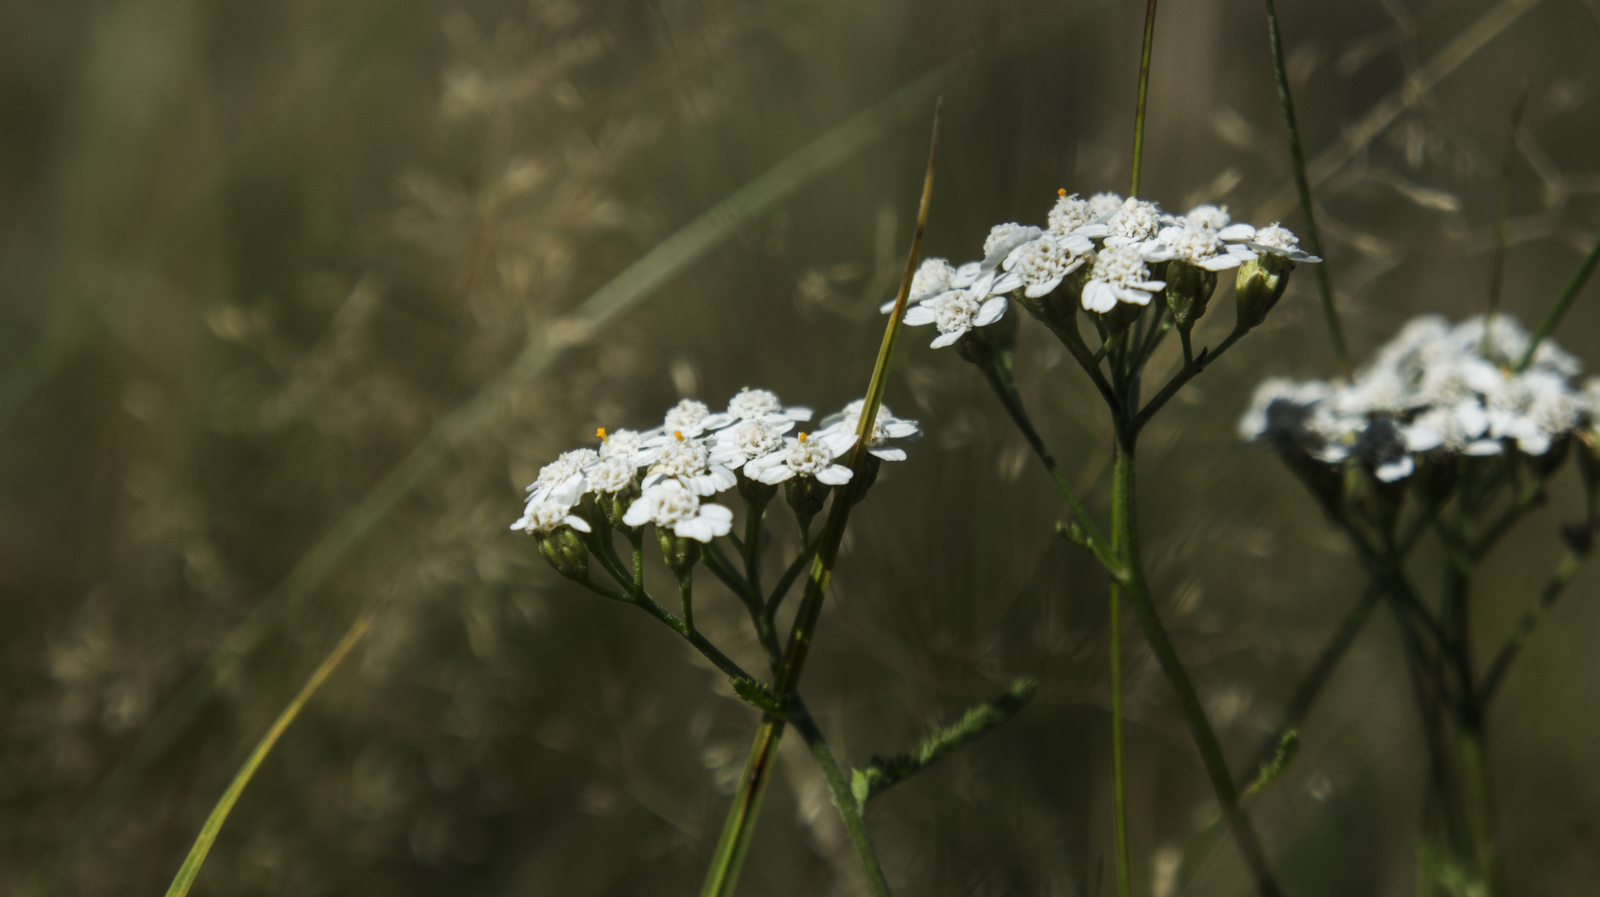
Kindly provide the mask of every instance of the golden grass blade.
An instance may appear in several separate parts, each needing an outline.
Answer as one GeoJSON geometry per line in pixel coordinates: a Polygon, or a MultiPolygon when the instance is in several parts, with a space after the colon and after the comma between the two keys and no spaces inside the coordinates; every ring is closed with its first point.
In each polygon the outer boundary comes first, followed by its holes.
{"type": "Polygon", "coordinates": [[[250,754],[208,816],[194,844],[168,890],[167,897],[185,897],[204,863],[208,854],[229,814],[262,762],[300,711],[328,677],[341,663],[370,627],[373,613],[369,610],[357,618],[339,642],[313,673],[297,695],[284,709],[250,754]]]}

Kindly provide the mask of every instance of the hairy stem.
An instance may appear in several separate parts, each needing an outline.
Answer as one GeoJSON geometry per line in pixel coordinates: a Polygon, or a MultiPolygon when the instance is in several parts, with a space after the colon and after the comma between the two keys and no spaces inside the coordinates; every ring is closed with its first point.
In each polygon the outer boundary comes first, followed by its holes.
{"type": "MultiPolygon", "coordinates": [[[[1120,630],[1122,583],[1113,578],[1109,586],[1108,641],[1110,676],[1114,824],[1118,897],[1128,897],[1131,893],[1131,873],[1127,835],[1123,733],[1120,630]]],[[[1128,559],[1136,555],[1137,534],[1134,528],[1132,469],[1131,457],[1119,444],[1113,469],[1112,546],[1120,564],[1129,571],[1129,580],[1136,576],[1128,559]]]]}
{"type": "Polygon", "coordinates": [[[797,694],[790,698],[790,716],[795,728],[806,742],[823,773],[832,794],[834,804],[840,814],[873,894],[877,897],[889,897],[890,890],[866,829],[861,809],[852,791],[849,779],[843,773],[820,730],[797,694]]]}

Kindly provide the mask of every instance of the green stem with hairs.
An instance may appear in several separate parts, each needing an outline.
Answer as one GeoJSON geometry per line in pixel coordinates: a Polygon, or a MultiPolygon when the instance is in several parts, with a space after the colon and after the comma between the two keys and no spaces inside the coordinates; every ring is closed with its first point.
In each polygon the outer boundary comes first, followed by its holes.
{"type": "Polygon", "coordinates": [[[806,742],[823,773],[832,794],[833,801],[845,824],[848,835],[861,863],[874,897],[890,897],[889,887],[865,826],[861,807],[853,794],[850,781],[844,774],[822,734],[797,694],[790,698],[790,716],[796,729],[806,742]]]}
{"type": "MultiPolygon", "coordinates": [[[[1108,644],[1109,652],[1113,778],[1113,799],[1118,897],[1128,897],[1131,893],[1131,873],[1127,834],[1124,759],[1120,635],[1122,583],[1114,578],[1109,587],[1108,644]]],[[[1128,560],[1137,557],[1137,534],[1134,507],[1132,455],[1118,443],[1113,467],[1111,535],[1113,550],[1129,581],[1139,575],[1128,560]]]]}
{"type": "Polygon", "coordinates": [[[1311,254],[1323,257],[1324,261],[1318,265],[1316,274],[1331,345],[1341,374],[1348,377],[1352,370],[1340,320],[1335,306],[1326,257],[1323,250],[1315,217],[1313,200],[1307,175],[1301,141],[1283,53],[1282,41],[1273,0],[1265,0],[1270,44],[1280,104],[1284,119],[1296,188],[1306,225],[1306,243],[1311,254]]]}

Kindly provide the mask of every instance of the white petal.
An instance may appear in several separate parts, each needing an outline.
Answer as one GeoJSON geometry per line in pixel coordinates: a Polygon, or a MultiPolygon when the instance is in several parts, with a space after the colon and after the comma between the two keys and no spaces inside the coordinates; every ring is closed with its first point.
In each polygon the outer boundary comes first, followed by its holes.
{"type": "Polygon", "coordinates": [[[1422,424],[1414,424],[1401,428],[1401,433],[1405,441],[1408,451],[1417,452],[1428,451],[1438,447],[1443,444],[1443,437],[1435,428],[1422,424]]]}
{"type": "Polygon", "coordinates": [[[853,472],[847,467],[835,464],[830,466],[817,474],[816,479],[824,484],[837,486],[847,483],[853,478],[853,472]]]}
{"type": "Polygon", "coordinates": [[[1081,255],[1090,252],[1093,248],[1092,242],[1081,230],[1057,239],[1057,243],[1065,249],[1075,254],[1081,255]]]}
{"type": "Polygon", "coordinates": [[[990,293],[1007,293],[1022,286],[1024,282],[1021,276],[1014,272],[1003,275],[990,286],[990,293]]]}
{"type": "Polygon", "coordinates": [[[781,464],[777,466],[762,469],[757,477],[759,482],[769,485],[775,485],[781,483],[794,476],[794,471],[785,464],[781,464]]]}
{"type": "Polygon", "coordinates": [[[1047,295],[1055,290],[1060,284],[1064,278],[1065,274],[1053,278],[1045,282],[1028,286],[1024,291],[1025,295],[1030,298],[1037,298],[1047,295]]]}
{"type": "Polygon", "coordinates": [[[624,515],[622,521],[626,526],[637,527],[649,521],[650,516],[644,502],[636,500],[624,515]]]}
{"type": "Polygon", "coordinates": [[[857,443],[858,435],[853,431],[834,430],[827,432],[816,434],[812,437],[816,439],[836,458],[841,456],[857,443]]]}
{"type": "Polygon", "coordinates": [[[1479,457],[1498,455],[1503,452],[1503,444],[1496,440],[1480,439],[1468,444],[1463,453],[1470,456],[1479,457]]]}
{"type": "Polygon", "coordinates": [[[721,413],[713,413],[702,419],[699,425],[702,430],[716,430],[724,428],[734,423],[740,419],[729,413],[723,412],[721,413]]]}
{"type": "Polygon", "coordinates": [[[1210,271],[1215,272],[1237,267],[1243,263],[1244,259],[1230,253],[1225,253],[1197,262],[1198,266],[1210,271]]]}
{"type": "Polygon", "coordinates": [[[717,521],[728,522],[733,519],[733,512],[728,508],[724,506],[716,504],[707,504],[700,507],[700,516],[712,519],[717,521]]]}
{"type": "Polygon", "coordinates": [[[1113,287],[1116,297],[1124,302],[1144,306],[1150,304],[1152,293],[1142,290],[1126,287],[1113,287]]]}
{"type": "Polygon", "coordinates": [[[567,515],[563,520],[564,523],[573,529],[585,533],[593,532],[587,522],[581,518],[573,515],[567,515]]]}
{"type": "Polygon", "coordinates": [[[1006,312],[1008,305],[1008,299],[1002,295],[987,300],[980,308],[973,322],[974,326],[986,326],[999,320],[1006,312]]]}
{"type": "Polygon", "coordinates": [[[881,305],[878,311],[882,314],[889,314],[893,309],[898,299],[891,299],[881,305]]]}
{"type": "Polygon", "coordinates": [[[1415,466],[1413,458],[1409,455],[1404,455],[1400,459],[1378,466],[1374,472],[1380,481],[1390,483],[1408,477],[1414,472],[1415,466]]]}
{"type": "Polygon", "coordinates": [[[1117,305],[1117,295],[1114,289],[1107,283],[1103,281],[1091,281],[1085,286],[1082,296],[1082,304],[1085,309],[1094,312],[1103,313],[1112,310],[1117,305]]]}
{"type": "Polygon", "coordinates": [[[966,328],[941,335],[930,344],[932,348],[942,348],[953,344],[959,340],[966,332],[966,328]]]}
{"type": "Polygon", "coordinates": [[[974,261],[959,266],[951,280],[951,287],[958,289],[966,288],[976,281],[982,272],[982,263],[974,261]]]}
{"type": "Polygon", "coordinates": [[[783,410],[783,415],[793,421],[809,421],[813,416],[813,409],[803,406],[791,406],[783,410]]]}
{"type": "Polygon", "coordinates": [[[1088,238],[1101,238],[1106,237],[1109,232],[1108,224],[1102,223],[1094,223],[1085,225],[1077,229],[1073,233],[1074,236],[1080,236],[1088,238]]]}
{"type": "Polygon", "coordinates": [[[1254,237],[1256,230],[1253,226],[1247,223],[1234,223],[1218,232],[1218,238],[1228,242],[1239,242],[1248,240],[1254,237]]]}
{"type": "Polygon", "coordinates": [[[711,522],[699,517],[695,517],[678,523],[673,526],[673,530],[676,535],[682,538],[694,539],[703,543],[709,543],[714,536],[713,528],[711,522]]]}
{"type": "Polygon", "coordinates": [[[869,449],[872,455],[884,461],[902,461],[907,458],[907,454],[903,449],[888,447],[869,449]]]}
{"type": "Polygon", "coordinates": [[[920,326],[933,323],[937,317],[936,309],[928,305],[919,305],[908,309],[903,319],[905,324],[911,326],[920,326]]]}

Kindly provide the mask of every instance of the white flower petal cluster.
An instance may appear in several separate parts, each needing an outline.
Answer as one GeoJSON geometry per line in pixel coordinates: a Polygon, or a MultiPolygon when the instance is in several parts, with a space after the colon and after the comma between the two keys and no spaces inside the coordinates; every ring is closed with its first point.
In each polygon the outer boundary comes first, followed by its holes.
{"type": "MultiPolygon", "coordinates": [[[[660,428],[644,432],[598,429],[600,447],[569,450],[541,469],[529,491],[524,513],[511,527],[544,537],[564,527],[588,534],[592,523],[573,512],[588,494],[625,501],[625,490],[636,489],[632,503],[615,505],[624,525],[670,527],[676,535],[705,542],[730,531],[732,511],[704,500],[738,485],[738,470],[751,480],[773,484],[808,475],[830,486],[849,482],[851,469],[837,462],[855,443],[862,403],[859,399],[829,417],[815,433],[785,436],[798,423],[814,416],[809,408],[785,405],[768,390],[746,388],[731,399],[725,412],[711,413],[704,403],[685,399],[668,411],[660,428]]],[[[887,408],[880,408],[869,450],[882,460],[904,460],[904,450],[888,442],[921,436],[916,423],[895,417],[887,408]]]]}
{"type": "MultiPolygon", "coordinates": [[[[1009,222],[993,227],[985,240],[982,259],[955,267],[944,259],[926,259],[913,277],[905,320],[911,326],[935,324],[940,334],[931,344],[936,348],[952,345],[973,330],[1001,320],[1007,308],[1006,296],[1019,292],[1031,300],[1047,296],[1081,268],[1092,272],[1081,296],[1085,310],[1109,313],[1120,303],[1144,306],[1167,284],[1152,275],[1149,265],[1175,260],[1214,272],[1235,268],[1266,253],[1294,262],[1321,261],[1300,249],[1294,234],[1276,224],[1260,229],[1232,222],[1225,207],[1201,204],[1182,217],[1165,213],[1153,202],[1103,192],[1086,199],[1062,189],[1047,216],[1047,229],[1009,222]]],[[[885,314],[894,308],[892,300],[880,306],[885,314]]]]}
{"type": "MultiPolygon", "coordinates": [[[[916,421],[896,417],[886,404],[880,404],[874,423],[873,432],[867,446],[869,453],[883,461],[902,461],[907,457],[906,452],[898,446],[889,444],[891,440],[913,441],[920,438],[922,433],[916,421]]],[[[865,405],[865,399],[857,399],[846,405],[844,409],[829,416],[823,420],[823,428],[815,435],[836,441],[847,436],[850,442],[844,444],[844,449],[853,444],[860,428],[860,418],[865,405]]]]}
{"type": "Polygon", "coordinates": [[[1268,441],[1281,451],[1301,454],[1334,466],[1353,459],[1368,465],[1381,480],[1392,483],[1411,475],[1420,452],[1444,456],[1493,456],[1513,449],[1529,456],[1544,456],[1566,435],[1593,423],[1600,414],[1600,384],[1593,380],[1581,391],[1571,382],[1582,368],[1574,357],[1545,341],[1526,371],[1513,371],[1528,344],[1528,336],[1514,320],[1498,314],[1490,325],[1488,357],[1484,353],[1485,320],[1480,317],[1455,325],[1438,316],[1422,316],[1408,323],[1352,381],[1344,382],[1313,381],[1302,383],[1276,378],[1261,382],[1240,425],[1240,436],[1248,441],[1268,441]]]}
{"type": "Polygon", "coordinates": [[[645,488],[640,497],[631,504],[622,521],[627,525],[637,527],[651,522],[658,527],[671,527],[674,533],[680,537],[706,542],[718,536],[727,535],[731,528],[732,512],[724,506],[713,504],[702,504],[699,496],[677,481],[668,479],[645,488]]]}

